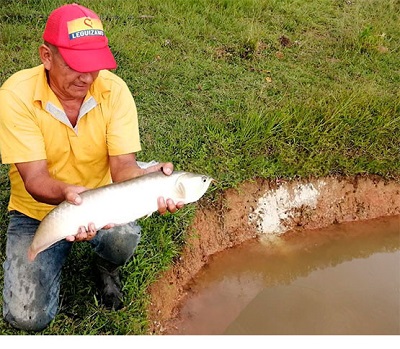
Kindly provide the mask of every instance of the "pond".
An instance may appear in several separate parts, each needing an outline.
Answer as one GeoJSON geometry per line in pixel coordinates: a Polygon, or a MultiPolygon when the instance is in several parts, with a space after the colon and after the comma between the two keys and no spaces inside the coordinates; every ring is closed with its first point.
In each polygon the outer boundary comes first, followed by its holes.
{"type": "Polygon", "coordinates": [[[319,334],[400,335],[400,215],[371,220],[333,225],[323,229],[291,231],[284,234],[247,242],[239,246],[214,255],[189,286],[188,294],[180,308],[179,319],[169,334],[248,335],[314,335],[319,334]]]}

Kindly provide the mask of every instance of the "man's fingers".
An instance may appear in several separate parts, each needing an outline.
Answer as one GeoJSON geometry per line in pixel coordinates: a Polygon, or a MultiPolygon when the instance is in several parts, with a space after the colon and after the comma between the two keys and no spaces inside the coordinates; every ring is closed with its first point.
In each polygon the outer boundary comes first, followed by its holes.
{"type": "Polygon", "coordinates": [[[173,200],[169,199],[167,199],[166,202],[167,208],[169,212],[174,213],[177,211],[177,208],[173,200]]]}
{"type": "Polygon", "coordinates": [[[144,173],[148,173],[162,171],[165,175],[169,175],[173,173],[174,169],[174,165],[170,162],[165,162],[167,163],[159,163],[155,165],[153,165],[147,168],[144,173]]]}
{"type": "Polygon", "coordinates": [[[158,212],[162,215],[166,213],[167,211],[167,207],[165,201],[163,197],[159,197],[157,201],[158,205],[158,212]]]}
{"type": "Polygon", "coordinates": [[[77,205],[81,204],[82,203],[82,199],[79,194],[73,192],[69,192],[66,196],[66,201],[67,201],[72,204],[77,205]]]}
{"type": "Polygon", "coordinates": [[[66,237],[65,239],[70,242],[88,241],[94,238],[96,234],[97,231],[95,226],[94,223],[89,223],[88,227],[82,226],[79,227],[76,235],[71,235],[66,237]]]}
{"type": "Polygon", "coordinates": [[[165,175],[169,175],[172,174],[174,168],[172,163],[164,163],[162,167],[161,168],[161,169],[165,175]]]}
{"type": "Polygon", "coordinates": [[[112,228],[115,227],[115,224],[112,223],[108,224],[101,228],[107,230],[112,228]]]}
{"type": "Polygon", "coordinates": [[[179,201],[180,202],[176,203],[176,208],[179,209],[183,208],[185,204],[183,203],[185,202],[179,201]]]}
{"type": "Polygon", "coordinates": [[[96,234],[97,231],[95,226],[94,223],[90,223],[88,227],[87,234],[87,235],[86,239],[89,240],[93,239],[96,234]]]}
{"type": "Polygon", "coordinates": [[[162,215],[166,213],[166,212],[175,213],[177,210],[181,209],[184,205],[184,203],[180,201],[179,202],[175,204],[175,203],[172,199],[168,198],[166,201],[163,197],[159,197],[158,200],[158,212],[162,215]]]}

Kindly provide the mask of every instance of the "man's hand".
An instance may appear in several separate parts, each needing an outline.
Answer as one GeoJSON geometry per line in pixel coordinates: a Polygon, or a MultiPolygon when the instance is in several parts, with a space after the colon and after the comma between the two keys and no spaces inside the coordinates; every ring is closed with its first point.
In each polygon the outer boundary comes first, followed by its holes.
{"type": "MultiPolygon", "coordinates": [[[[157,200],[158,208],[158,212],[162,215],[168,212],[173,213],[180,209],[184,206],[184,202],[179,202],[175,203],[172,199],[168,198],[160,197],[157,200]]],[[[172,163],[168,162],[166,163],[160,163],[149,167],[145,170],[147,174],[148,173],[154,172],[161,171],[166,175],[170,175],[173,173],[174,167],[172,163]]]]}
{"type": "Polygon", "coordinates": [[[97,231],[94,224],[89,222],[88,227],[83,226],[79,227],[78,231],[76,235],[71,235],[66,237],[66,240],[70,242],[74,242],[89,241],[94,238],[97,232],[97,231]]]}
{"type": "Polygon", "coordinates": [[[168,212],[173,213],[180,209],[184,206],[184,203],[180,201],[175,204],[173,200],[169,198],[165,199],[164,197],[159,197],[157,200],[158,208],[158,212],[162,215],[168,212]]]}
{"type": "Polygon", "coordinates": [[[87,188],[86,187],[78,186],[66,186],[68,187],[64,188],[64,194],[65,200],[72,204],[76,205],[80,205],[82,203],[82,199],[80,195],[79,194],[87,190],[87,188]]]}
{"type": "MultiPolygon", "coordinates": [[[[91,240],[96,236],[97,232],[96,228],[94,224],[95,223],[90,223],[89,222],[88,227],[82,226],[80,226],[76,235],[71,235],[67,237],[66,238],[67,241],[72,242],[90,241],[91,240]]],[[[106,230],[111,228],[115,226],[115,224],[111,223],[101,228],[106,230]]]]}

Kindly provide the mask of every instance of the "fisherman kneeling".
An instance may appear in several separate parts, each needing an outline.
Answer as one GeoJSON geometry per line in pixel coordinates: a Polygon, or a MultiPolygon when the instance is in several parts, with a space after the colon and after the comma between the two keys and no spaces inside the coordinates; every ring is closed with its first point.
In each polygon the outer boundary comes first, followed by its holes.
{"type": "MultiPolygon", "coordinates": [[[[44,329],[56,315],[59,304],[61,271],[74,241],[89,241],[94,250],[101,299],[106,307],[117,309],[122,307],[122,295],[118,268],[131,258],[140,239],[140,228],[134,223],[96,231],[89,223],[74,235],[60,241],[41,253],[33,262],[28,261],[27,252],[39,223],[47,213],[64,200],[78,205],[82,200],[79,194],[88,189],[100,187],[113,182],[119,182],[148,173],[162,170],[167,176],[173,172],[172,163],[162,163],[143,169],[137,165],[135,153],[141,150],[135,102],[125,82],[108,69],[115,69],[117,65],[109,47],[100,19],[93,11],[76,4],[69,4],[54,10],[48,18],[43,36],[44,43],[38,48],[42,65],[15,73],[0,87],[0,146],[2,163],[10,164],[11,193],[9,204],[9,220],[4,268],[3,313],[5,320],[17,328],[36,331],[44,329]]],[[[157,200],[159,213],[174,212],[184,204],[161,197],[157,200]]]]}

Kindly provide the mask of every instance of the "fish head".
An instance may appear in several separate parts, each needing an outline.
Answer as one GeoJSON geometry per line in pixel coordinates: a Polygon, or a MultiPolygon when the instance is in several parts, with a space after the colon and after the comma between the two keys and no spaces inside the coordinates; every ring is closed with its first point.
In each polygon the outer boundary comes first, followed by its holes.
{"type": "Polygon", "coordinates": [[[205,175],[190,173],[185,172],[178,177],[175,184],[175,187],[178,199],[186,203],[194,202],[201,198],[204,195],[213,179],[213,178],[205,175]]]}

